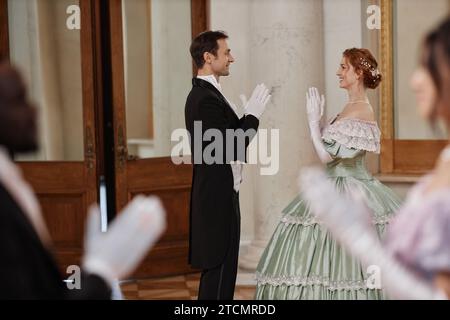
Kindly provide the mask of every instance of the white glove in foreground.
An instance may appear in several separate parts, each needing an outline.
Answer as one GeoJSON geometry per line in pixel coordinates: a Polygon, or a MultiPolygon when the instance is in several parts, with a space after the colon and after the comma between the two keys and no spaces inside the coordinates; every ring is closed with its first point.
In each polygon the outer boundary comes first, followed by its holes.
{"type": "Polygon", "coordinates": [[[138,196],[131,201],[114,220],[106,233],[101,233],[100,220],[100,212],[97,206],[90,207],[85,235],[85,253],[83,257],[83,269],[88,272],[101,276],[111,284],[115,279],[122,279],[132,273],[165,230],[166,225],[165,216],[165,212],[159,199],[155,197],[148,197],[138,196]]]}
{"type": "Polygon", "coordinates": [[[320,125],[321,120],[324,112],[325,100],[324,95],[320,96],[319,92],[317,88],[310,88],[306,94],[306,107],[311,137],[313,144],[321,162],[325,164],[330,162],[333,160],[329,154],[325,149],[322,141],[322,137],[320,125]]]}
{"type": "Polygon", "coordinates": [[[340,243],[365,265],[377,265],[381,271],[382,286],[392,298],[397,299],[419,300],[438,299],[446,299],[445,294],[418,278],[405,268],[393,257],[383,249],[379,240],[375,234],[374,227],[370,225],[368,218],[370,214],[367,208],[360,199],[351,199],[339,193],[331,181],[322,170],[310,168],[304,170],[299,179],[299,184],[303,197],[310,205],[314,213],[340,243]]]}
{"type": "MultiPolygon", "coordinates": [[[[259,119],[264,112],[267,104],[271,97],[269,90],[264,84],[259,84],[254,90],[250,98],[245,105],[245,114],[250,114],[254,116],[259,119]]],[[[240,97],[243,102],[247,99],[242,94],[240,97]]]]}

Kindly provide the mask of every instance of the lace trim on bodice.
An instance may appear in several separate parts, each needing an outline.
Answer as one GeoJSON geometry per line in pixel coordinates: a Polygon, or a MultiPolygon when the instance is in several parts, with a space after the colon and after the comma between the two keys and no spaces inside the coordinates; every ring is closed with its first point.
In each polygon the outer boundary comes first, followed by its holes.
{"type": "Polygon", "coordinates": [[[377,153],[380,153],[380,141],[381,133],[376,122],[360,120],[358,119],[340,119],[328,125],[324,128],[322,138],[325,140],[333,140],[345,146],[345,147],[377,153]]]}
{"type": "Polygon", "coordinates": [[[278,276],[280,277],[272,276],[266,276],[256,272],[256,281],[258,285],[263,285],[280,286],[284,285],[289,286],[308,286],[317,285],[325,287],[328,291],[345,290],[363,290],[372,289],[367,287],[366,281],[362,280],[353,280],[331,281],[327,277],[311,276],[278,276]]]}
{"type": "MultiPolygon", "coordinates": [[[[313,216],[305,217],[295,217],[288,215],[286,215],[281,218],[280,222],[286,224],[290,225],[290,224],[307,226],[311,226],[317,224],[321,224],[320,220],[313,216]]],[[[388,215],[377,217],[373,217],[372,220],[372,224],[375,225],[384,225],[389,224],[394,217],[393,213],[388,215]]]]}

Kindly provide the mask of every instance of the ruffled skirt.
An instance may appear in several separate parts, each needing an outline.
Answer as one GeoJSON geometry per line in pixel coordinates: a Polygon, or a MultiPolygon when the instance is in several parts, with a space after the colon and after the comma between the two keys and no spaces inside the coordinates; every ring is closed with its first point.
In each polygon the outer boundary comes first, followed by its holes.
{"type": "MultiPolygon", "coordinates": [[[[367,267],[362,266],[358,260],[349,255],[345,251],[320,224],[311,212],[308,205],[299,194],[283,211],[283,215],[258,264],[256,275],[257,285],[255,298],[265,300],[285,299],[290,300],[311,299],[315,300],[322,299],[326,300],[337,299],[387,299],[384,291],[367,285],[367,281],[370,277],[367,272],[367,267]]],[[[388,188],[375,179],[358,179],[351,177],[337,177],[333,179],[339,192],[348,192],[348,188],[356,185],[363,190],[367,198],[367,205],[372,209],[373,217],[373,225],[380,237],[384,234],[387,225],[394,212],[398,209],[400,202],[397,196],[388,188]]]]}

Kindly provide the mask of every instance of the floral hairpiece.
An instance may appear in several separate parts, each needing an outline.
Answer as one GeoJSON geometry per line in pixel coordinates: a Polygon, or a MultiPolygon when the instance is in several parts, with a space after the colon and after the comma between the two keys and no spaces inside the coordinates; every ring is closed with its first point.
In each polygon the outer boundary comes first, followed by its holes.
{"type": "Polygon", "coordinates": [[[360,62],[361,66],[365,67],[366,69],[370,71],[372,76],[376,79],[372,80],[375,82],[378,77],[380,74],[379,70],[371,65],[366,59],[362,58],[360,58],[360,62]]]}

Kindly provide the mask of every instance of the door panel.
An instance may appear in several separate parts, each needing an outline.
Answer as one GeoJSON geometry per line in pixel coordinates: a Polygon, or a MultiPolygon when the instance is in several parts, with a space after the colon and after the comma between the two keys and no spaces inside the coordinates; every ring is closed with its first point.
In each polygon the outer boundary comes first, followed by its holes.
{"type": "Polygon", "coordinates": [[[191,31],[196,34],[206,30],[206,14],[198,14],[198,10],[206,10],[206,1],[192,0],[191,4],[180,1],[165,2],[161,1],[140,0],[124,4],[123,0],[111,0],[109,4],[113,77],[113,102],[116,150],[115,162],[116,186],[116,205],[119,210],[135,196],[140,194],[155,195],[161,198],[167,213],[167,231],[148,255],[134,276],[141,277],[163,276],[193,272],[188,264],[189,212],[192,172],[192,165],[174,165],[170,157],[171,143],[170,138],[172,130],[184,127],[184,103],[191,86],[192,65],[188,50],[192,35],[189,30],[195,26],[200,29],[191,31]],[[181,31],[175,35],[163,23],[185,21],[185,28],[175,25],[181,31]],[[164,62],[164,53],[177,51],[179,56],[168,58],[164,62]],[[200,23],[190,23],[191,18],[205,17],[200,23]],[[179,50],[171,47],[179,36],[179,50]],[[172,17],[176,14],[178,18],[173,20],[160,18],[167,15],[172,17]],[[149,36],[145,39],[140,39],[143,33],[149,36]],[[141,91],[137,91],[139,84],[143,84],[141,91]],[[137,32],[141,27],[142,33],[137,32]],[[183,36],[187,28],[188,32],[183,36]]]}
{"type": "MultiPolygon", "coordinates": [[[[121,0],[100,1],[94,0],[0,0],[0,55],[28,62],[21,67],[28,78],[28,86],[39,104],[47,114],[41,117],[42,148],[39,153],[17,158],[24,175],[36,192],[52,238],[56,254],[63,273],[68,265],[79,264],[82,253],[84,226],[87,211],[90,204],[97,202],[98,182],[101,175],[113,176],[116,211],[120,211],[137,194],[157,195],[161,198],[167,211],[168,226],[166,232],[144,261],[135,275],[142,277],[178,274],[194,271],[188,266],[189,210],[192,167],[188,165],[174,165],[169,157],[171,130],[184,125],[183,121],[185,92],[174,91],[175,86],[161,96],[176,96],[177,101],[159,101],[155,108],[154,76],[153,62],[148,61],[142,72],[147,72],[145,85],[139,87],[141,96],[147,103],[141,106],[139,100],[131,100],[128,106],[138,111],[127,119],[126,75],[124,61],[124,44],[121,0]],[[11,26],[23,28],[22,22],[32,28],[42,20],[42,38],[37,37],[28,43],[30,50],[19,50],[21,38],[10,38],[11,26]],[[79,4],[81,11],[81,30],[65,31],[65,7],[69,5],[79,4]],[[174,105],[176,118],[163,113],[163,118],[173,120],[173,126],[166,130],[158,118],[168,105],[174,105]],[[69,49],[69,57],[79,50],[79,57],[77,61],[63,60],[60,50],[66,45],[69,49]],[[150,144],[147,139],[161,139],[157,143],[161,152],[142,153],[150,144]],[[78,68],[79,77],[78,81],[68,81],[71,75],[66,69],[71,63],[78,68]],[[52,110],[63,107],[65,102],[66,110],[56,110],[65,116],[66,122],[59,121],[52,110]],[[131,128],[140,117],[146,118],[139,127],[131,128]],[[108,140],[109,130],[112,126],[114,142],[108,140]],[[33,49],[37,46],[42,51],[32,56],[33,49]],[[18,9],[22,19],[10,13],[18,9]],[[111,112],[113,120],[112,125],[106,120],[111,112]],[[65,130],[72,132],[64,136],[57,134],[65,130]],[[113,171],[113,175],[108,174],[109,167],[113,171]],[[29,20],[30,12],[34,18],[29,20]],[[113,150],[114,156],[109,156],[113,150]]],[[[207,0],[191,0],[192,34],[197,34],[207,28],[207,0]]],[[[191,67],[183,65],[183,70],[188,72],[180,83],[186,92],[190,88],[190,77],[191,67]]],[[[139,53],[139,46],[129,50],[128,54],[139,53]]],[[[32,37],[33,33],[21,32],[20,37],[32,37]]],[[[150,16],[152,0],[138,0],[147,2],[150,16]]],[[[190,57],[183,57],[190,63],[190,57]]],[[[130,95],[137,97],[131,90],[130,95]]]]}
{"type": "Polygon", "coordinates": [[[148,159],[136,161],[129,161],[127,165],[127,196],[129,200],[135,196],[140,194],[153,195],[160,197],[163,203],[167,213],[167,230],[163,236],[147,257],[139,270],[134,274],[138,277],[160,276],[187,273],[192,271],[187,264],[187,259],[189,232],[189,211],[192,171],[190,166],[177,166],[173,165],[170,158],[159,158],[157,159],[148,159]]]}
{"type": "Polygon", "coordinates": [[[32,100],[38,105],[40,133],[40,149],[37,153],[16,158],[25,178],[32,186],[39,200],[53,242],[56,255],[63,273],[68,265],[80,264],[86,215],[90,204],[97,202],[97,138],[95,112],[97,108],[95,86],[94,51],[93,11],[95,1],[87,0],[74,1],[58,0],[30,1],[26,0],[9,0],[8,5],[9,29],[10,35],[8,44],[11,62],[18,66],[25,78],[32,100]],[[67,6],[76,4],[81,8],[81,30],[70,30],[66,28],[67,6]],[[29,29],[36,31],[37,37],[31,32],[27,35],[25,31],[29,29]],[[27,47],[28,51],[23,52],[23,47],[27,47]]]}
{"type": "Polygon", "coordinates": [[[9,41],[8,20],[8,0],[0,0],[0,59],[5,58],[9,58],[9,41]]]}

